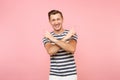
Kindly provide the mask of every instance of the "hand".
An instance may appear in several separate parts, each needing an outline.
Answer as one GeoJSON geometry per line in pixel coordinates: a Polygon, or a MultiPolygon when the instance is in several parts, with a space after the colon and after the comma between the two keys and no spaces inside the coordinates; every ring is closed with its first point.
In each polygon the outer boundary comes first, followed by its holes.
{"type": "Polygon", "coordinates": [[[62,40],[62,41],[66,41],[66,40],[71,38],[74,34],[75,34],[77,33],[73,30],[75,29],[71,29],[68,33],[62,40]]]}
{"type": "Polygon", "coordinates": [[[66,39],[68,39],[72,37],[72,36],[76,34],[76,33],[74,29],[71,29],[66,36],[66,39]]]}
{"type": "Polygon", "coordinates": [[[68,33],[69,36],[72,36],[77,33],[75,31],[74,29],[71,29],[68,33]]]}
{"type": "Polygon", "coordinates": [[[50,39],[50,38],[54,37],[47,31],[45,34],[45,37],[50,39]]]}
{"type": "Polygon", "coordinates": [[[49,39],[54,42],[58,41],[56,40],[58,39],[54,38],[48,31],[45,33],[45,37],[49,39]]]}

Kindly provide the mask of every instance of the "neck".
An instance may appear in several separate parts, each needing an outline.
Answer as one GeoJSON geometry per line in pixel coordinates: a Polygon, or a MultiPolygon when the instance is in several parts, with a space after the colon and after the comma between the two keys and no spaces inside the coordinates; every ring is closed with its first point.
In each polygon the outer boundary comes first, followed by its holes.
{"type": "Polygon", "coordinates": [[[64,30],[65,29],[61,29],[57,31],[54,31],[54,33],[59,34],[61,34],[64,30]]]}

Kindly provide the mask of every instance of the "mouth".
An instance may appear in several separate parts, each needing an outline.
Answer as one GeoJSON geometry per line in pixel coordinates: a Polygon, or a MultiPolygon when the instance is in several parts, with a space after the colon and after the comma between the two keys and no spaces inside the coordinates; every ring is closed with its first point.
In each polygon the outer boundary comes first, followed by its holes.
{"type": "Polygon", "coordinates": [[[55,26],[53,27],[58,29],[60,26],[60,24],[56,24],[57,25],[53,25],[55,26]]]}

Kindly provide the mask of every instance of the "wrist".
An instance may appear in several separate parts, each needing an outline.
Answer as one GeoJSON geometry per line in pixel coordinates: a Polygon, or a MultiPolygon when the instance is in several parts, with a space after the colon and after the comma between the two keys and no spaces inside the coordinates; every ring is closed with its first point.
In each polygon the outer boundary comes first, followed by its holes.
{"type": "Polygon", "coordinates": [[[55,43],[58,41],[57,39],[53,38],[51,38],[51,41],[55,43]]]}
{"type": "Polygon", "coordinates": [[[67,35],[67,36],[63,38],[63,41],[68,41],[66,40],[70,39],[71,35],[67,35]]]}
{"type": "Polygon", "coordinates": [[[68,39],[64,38],[60,41],[64,41],[63,42],[67,40],[68,39]]]}

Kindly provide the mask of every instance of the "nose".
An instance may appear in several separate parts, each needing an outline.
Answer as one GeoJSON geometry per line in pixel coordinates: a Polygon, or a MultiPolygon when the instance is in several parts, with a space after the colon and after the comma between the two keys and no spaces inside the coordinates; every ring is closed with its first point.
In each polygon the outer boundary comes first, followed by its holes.
{"type": "Polygon", "coordinates": [[[58,21],[56,19],[54,23],[56,26],[58,23],[58,21]]]}

